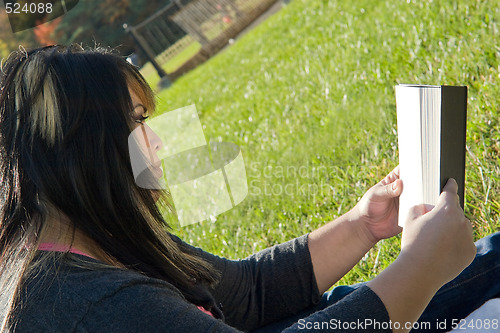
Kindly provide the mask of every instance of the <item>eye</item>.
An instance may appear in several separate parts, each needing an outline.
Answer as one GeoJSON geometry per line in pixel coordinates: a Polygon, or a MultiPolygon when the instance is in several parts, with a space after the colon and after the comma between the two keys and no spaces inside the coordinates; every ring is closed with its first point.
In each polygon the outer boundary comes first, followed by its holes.
{"type": "Polygon", "coordinates": [[[137,112],[139,108],[142,108],[142,113],[141,111],[140,116],[138,119],[134,119],[134,121],[138,123],[143,124],[145,120],[149,118],[149,116],[145,116],[147,113],[147,109],[141,103],[134,108],[134,112],[137,112]]]}
{"type": "Polygon", "coordinates": [[[149,116],[142,116],[138,119],[135,119],[135,122],[142,124],[143,124],[145,120],[149,118],[149,116]]]}

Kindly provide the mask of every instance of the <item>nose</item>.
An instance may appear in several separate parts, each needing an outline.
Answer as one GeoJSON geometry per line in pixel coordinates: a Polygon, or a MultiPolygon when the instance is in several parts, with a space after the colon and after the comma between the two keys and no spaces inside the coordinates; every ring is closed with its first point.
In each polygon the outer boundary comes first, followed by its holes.
{"type": "Polygon", "coordinates": [[[156,152],[157,152],[163,148],[163,143],[159,136],[146,124],[144,125],[146,128],[149,143],[154,150],[156,152]]]}

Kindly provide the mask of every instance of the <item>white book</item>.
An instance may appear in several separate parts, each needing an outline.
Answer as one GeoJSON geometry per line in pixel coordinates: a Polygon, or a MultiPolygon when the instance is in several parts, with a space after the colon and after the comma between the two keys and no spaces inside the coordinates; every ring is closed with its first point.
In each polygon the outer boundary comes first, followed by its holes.
{"type": "Polygon", "coordinates": [[[411,207],[421,204],[436,205],[439,196],[448,179],[453,178],[457,181],[461,207],[464,208],[465,158],[467,87],[457,86],[405,85],[396,85],[396,98],[400,175],[403,182],[403,191],[400,197],[399,206],[399,225],[403,227],[407,217],[408,211],[411,207]]]}

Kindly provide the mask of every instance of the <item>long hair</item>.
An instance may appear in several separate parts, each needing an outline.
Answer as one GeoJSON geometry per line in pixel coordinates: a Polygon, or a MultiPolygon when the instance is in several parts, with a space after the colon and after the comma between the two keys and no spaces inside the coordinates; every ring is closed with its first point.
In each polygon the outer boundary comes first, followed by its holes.
{"type": "Polygon", "coordinates": [[[148,109],[154,109],[154,94],[138,70],[113,52],[103,49],[84,49],[78,46],[51,46],[30,51],[21,50],[10,55],[2,67],[0,83],[0,307],[0,331],[7,330],[19,296],[18,292],[22,282],[30,272],[30,266],[49,215],[55,210],[68,218],[73,228],[91,239],[108,258],[108,262],[152,277],[166,280],[181,290],[188,300],[200,305],[205,301],[199,295],[198,286],[216,283],[217,275],[212,266],[175,240],[167,231],[167,224],[156,203],[158,191],[139,188],[135,183],[131,166],[127,139],[133,127],[131,116],[133,109],[129,87],[142,99],[148,109]]]}

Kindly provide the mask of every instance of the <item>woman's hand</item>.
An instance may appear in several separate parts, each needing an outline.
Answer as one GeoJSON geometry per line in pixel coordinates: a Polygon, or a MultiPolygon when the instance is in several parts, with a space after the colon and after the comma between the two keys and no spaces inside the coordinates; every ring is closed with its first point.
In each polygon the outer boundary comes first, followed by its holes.
{"type": "Polygon", "coordinates": [[[413,207],[409,212],[401,242],[401,257],[410,257],[413,264],[422,266],[425,271],[433,272],[433,278],[443,284],[453,279],[466,267],[472,262],[476,253],[476,249],[473,239],[473,232],[471,223],[465,216],[459,202],[457,191],[458,186],[454,179],[450,179],[445,186],[435,207],[421,205],[413,207]]]}
{"type": "Polygon", "coordinates": [[[398,197],[402,190],[402,182],[399,178],[399,170],[397,166],[390,174],[367,192],[356,206],[348,212],[335,220],[310,233],[308,239],[308,243],[318,287],[321,292],[326,291],[352,268],[373,246],[378,240],[396,235],[402,230],[397,224],[398,216],[398,197]]]}
{"type": "Polygon", "coordinates": [[[402,237],[401,252],[397,259],[367,285],[380,297],[387,309],[392,322],[399,322],[401,329],[394,332],[408,332],[410,329],[403,329],[405,323],[415,322],[420,316],[429,302],[440,287],[454,278],[473,261],[476,251],[474,243],[471,223],[466,219],[460,206],[457,191],[457,183],[453,180],[449,180],[439,198],[436,207],[421,205],[413,207],[408,215],[402,237]]]}
{"type": "Polygon", "coordinates": [[[377,184],[368,190],[357,204],[349,213],[352,219],[360,221],[365,233],[370,240],[374,243],[380,240],[394,236],[400,233],[402,228],[398,226],[398,219],[399,197],[403,188],[402,182],[399,178],[399,165],[377,184]]]}

